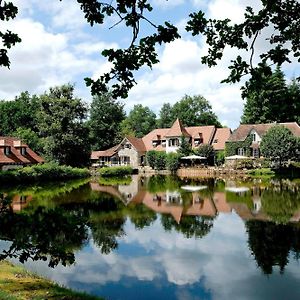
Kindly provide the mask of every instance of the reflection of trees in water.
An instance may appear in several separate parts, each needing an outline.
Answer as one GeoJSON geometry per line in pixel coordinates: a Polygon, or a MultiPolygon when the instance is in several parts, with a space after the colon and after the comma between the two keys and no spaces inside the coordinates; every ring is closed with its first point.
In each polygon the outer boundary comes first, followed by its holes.
{"type": "Polygon", "coordinates": [[[209,233],[213,226],[214,217],[198,216],[183,216],[178,224],[171,215],[163,214],[161,217],[161,223],[163,227],[166,231],[170,231],[173,229],[177,231],[182,233],[186,238],[190,238],[194,237],[197,238],[201,238],[205,236],[209,233]]]}
{"type": "Polygon", "coordinates": [[[137,204],[133,205],[129,204],[128,208],[127,206],[127,211],[131,221],[134,225],[136,229],[142,229],[151,225],[157,218],[157,216],[155,212],[143,204],[137,204]]]}
{"type": "Polygon", "coordinates": [[[87,234],[85,224],[85,217],[76,212],[70,211],[66,211],[58,207],[50,210],[40,207],[31,214],[16,214],[8,209],[6,211],[2,210],[0,217],[0,238],[12,242],[9,249],[0,255],[0,259],[17,257],[21,262],[25,262],[30,258],[33,260],[45,260],[49,257],[49,266],[54,267],[60,263],[65,265],[74,263],[74,249],[79,249],[87,238],[87,234]]]}
{"type": "Polygon", "coordinates": [[[113,250],[117,248],[118,246],[117,238],[122,237],[125,233],[123,227],[126,220],[127,219],[119,217],[115,218],[111,216],[106,219],[104,215],[102,218],[98,218],[96,222],[94,219],[90,224],[91,229],[94,242],[100,249],[101,253],[105,254],[109,254],[113,250]]]}
{"type": "Polygon", "coordinates": [[[276,224],[272,222],[255,221],[246,221],[246,227],[248,235],[248,245],[258,265],[265,274],[272,274],[274,265],[280,267],[280,272],[283,273],[285,267],[289,261],[289,253],[292,252],[295,258],[299,258],[300,250],[300,227],[291,224],[289,225],[276,224]]]}
{"type": "Polygon", "coordinates": [[[300,209],[300,194],[296,193],[292,190],[281,187],[280,189],[266,189],[262,194],[261,198],[263,210],[267,215],[271,217],[274,222],[278,223],[286,223],[290,221],[296,211],[300,209]]]}

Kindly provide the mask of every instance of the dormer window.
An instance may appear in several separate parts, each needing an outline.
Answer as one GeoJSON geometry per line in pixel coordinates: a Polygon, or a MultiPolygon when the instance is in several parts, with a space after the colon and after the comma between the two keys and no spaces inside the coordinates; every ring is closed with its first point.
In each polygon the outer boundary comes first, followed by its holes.
{"type": "Polygon", "coordinates": [[[21,147],[20,151],[21,153],[21,155],[25,156],[27,153],[26,147],[21,147]]]}
{"type": "Polygon", "coordinates": [[[11,148],[8,146],[7,145],[4,149],[4,154],[7,156],[11,154],[11,148]]]}
{"type": "Polygon", "coordinates": [[[218,139],[216,139],[212,142],[215,144],[218,143],[218,139]]]}
{"type": "Polygon", "coordinates": [[[154,147],[158,146],[157,145],[157,141],[152,141],[153,148],[154,147]]]}
{"type": "Polygon", "coordinates": [[[166,140],[162,140],[162,147],[166,147],[166,140]]]}
{"type": "Polygon", "coordinates": [[[125,148],[131,149],[131,144],[127,143],[124,145],[124,149],[125,148]]]}
{"type": "Polygon", "coordinates": [[[256,140],[256,134],[254,133],[252,133],[250,134],[252,142],[255,142],[256,140]]]}

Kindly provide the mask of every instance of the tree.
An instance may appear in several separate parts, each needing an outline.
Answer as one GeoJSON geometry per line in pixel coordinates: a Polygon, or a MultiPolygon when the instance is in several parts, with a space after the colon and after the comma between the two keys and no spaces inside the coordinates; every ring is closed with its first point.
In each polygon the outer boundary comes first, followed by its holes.
{"type": "Polygon", "coordinates": [[[160,110],[159,114],[159,118],[157,122],[157,127],[160,128],[170,128],[176,119],[173,114],[172,110],[172,106],[168,103],[164,103],[160,110]]]}
{"type": "Polygon", "coordinates": [[[43,152],[42,146],[42,142],[40,138],[38,137],[37,133],[32,130],[29,128],[17,128],[17,129],[12,135],[15,137],[19,138],[31,148],[32,150],[36,152],[41,153],[43,152]]]}
{"type": "Polygon", "coordinates": [[[276,68],[274,72],[264,64],[258,71],[255,75],[253,75],[242,90],[242,96],[246,101],[241,122],[247,124],[254,124],[274,122],[281,122],[296,121],[298,117],[297,111],[291,111],[291,107],[296,106],[300,102],[299,98],[300,94],[296,84],[290,87],[287,87],[283,73],[279,67],[276,68]]]}
{"type": "MultiPolygon", "coordinates": [[[[237,82],[246,74],[252,74],[257,70],[253,63],[255,55],[255,46],[259,36],[266,34],[265,45],[265,51],[258,56],[258,60],[271,64],[280,65],[291,62],[290,57],[294,56],[300,62],[300,53],[299,32],[300,20],[299,16],[300,10],[300,4],[298,0],[261,0],[261,8],[256,12],[250,5],[245,9],[244,20],[240,23],[235,24],[229,19],[216,20],[206,18],[203,11],[194,12],[189,15],[186,30],[194,36],[199,35],[205,38],[209,53],[201,58],[202,62],[210,67],[215,66],[222,57],[226,47],[248,52],[248,58],[242,58],[239,53],[229,66],[230,74],[223,82],[237,82]],[[277,31],[267,30],[274,27],[277,31]]],[[[97,79],[86,78],[86,84],[91,87],[92,95],[100,94],[109,90],[109,86],[113,86],[112,92],[113,98],[121,97],[126,98],[130,89],[135,85],[134,72],[145,66],[151,67],[158,62],[157,45],[168,43],[180,38],[177,27],[168,22],[161,25],[154,24],[150,18],[153,8],[150,1],[145,0],[129,1],[118,0],[114,1],[78,0],[78,1],[88,23],[92,26],[96,24],[103,24],[106,18],[118,19],[113,27],[121,23],[132,30],[132,38],[127,49],[106,49],[102,53],[113,66],[110,72],[103,74],[97,79]],[[149,30],[149,34],[145,36],[143,31],[143,38],[139,36],[142,21],[152,26],[153,31],[149,30]]],[[[1,5],[0,16],[1,20],[9,20],[15,17],[18,9],[10,3],[1,5]]],[[[4,38],[4,46],[8,48],[20,41],[16,34],[9,32],[4,38]]],[[[0,61],[0,65],[9,66],[8,60],[5,49],[0,49],[2,54],[5,59],[0,61]]]]}
{"type": "Polygon", "coordinates": [[[177,151],[178,154],[182,156],[186,156],[190,155],[192,151],[192,147],[189,141],[186,137],[182,136],[181,135],[180,145],[177,151]]]}
{"type": "MultiPolygon", "coordinates": [[[[21,42],[21,40],[18,36],[17,34],[13,33],[9,30],[5,32],[1,30],[0,33],[1,48],[0,49],[0,66],[4,66],[9,68],[10,64],[10,61],[7,53],[9,49],[17,43],[21,42]]],[[[18,9],[12,2],[0,1],[0,20],[3,21],[7,21],[11,20],[15,18],[18,12],[18,9]]]]}
{"type": "Polygon", "coordinates": [[[260,148],[262,153],[264,157],[269,158],[274,162],[278,164],[280,168],[283,163],[290,159],[294,158],[296,150],[296,139],[292,133],[289,129],[281,125],[276,125],[271,127],[262,138],[260,148]]]}
{"type": "Polygon", "coordinates": [[[296,121],[299,125],[300,123],[300,86],[299,82],[295,79],[293,79],[289,85],[287,87],[288,91],[289,107],[289,116],[292,116],[292,118],[288,120],[292,121],[296,121]]]}
{"type": "Polygon", "coordinates": [[[38,104],[38,99],[36,96],[32,96],[32,98],[28,92],[23,92],[17,97],[12,101],[0,101],[0,113],[1,117],[0,128],[0,134],[5,135],[12,135],[19,128],[29,128],[36,132],[36,115],[38,104]]]}
{"type": "Polygon", "coordinates": [[[130,131],[134,132],[136,137],[142,137],[154,129],[156,124],[156,115],[149,108],[149,107],[141,105],[142,104],[136,104],[130,112],[127,118],[122,122],[123,131],[124,133],[124,128],[125,128],[130,131]]]}
{"type": "Polygon", "coordinates": [[[213,146],[208,144],[201,144],[196,151],[196,154],[200,156],[206,157],[209,164],[213,164],[214,163],[214,159],[215,153],[213,146]]]}
{"type": "Polygon", "coordinates": [[[119,135],[121,128],[121,123],[125,118],[124,105],[117,101],[112,98],[110,93],[106,93],[108,94],[103,94],[94,96],[91,106],[90,113],[90,119],[88,124],[90,129],[90,136],[93,150],[100,149],[106,149],[118,143],[120,139],[119,135]]]}
{"type": "Polygon", "coordinates": [[[74,166],[81,166],[86,164],[89,158],[90,149],[88,139],[88,130],[84,123],[84,121],[87,115],[87,109],[86,107],[79,98],[75,98],[73,94],[75,87],[69,84],[52,88],[51,87],[49,92],[41,96],[40,97],[40,105],[38,115],[38,127],[40,131],[39,134],[43,138],[44,146],[44,152],[49,159],[59,162],[59,163],[74,166]]]}
{"type": "Polygon", "coordinates": [[[181,155],[178,153],[174,153],[170,152],[172,153],[168,153],[166,157],[166,165],[167,169],[171,171],[173,173],[177,171],[180,166],[180,161],[181,155]]]}
{"type": "Polygon", "coordinates": [[[172,109],[173,122],[178,118],[181,120],[184,126],[195,126],[210,125],[214,125],[218,127],[222,127],[216,116],[213,112],[210,103],[203,97],[199,95],[191,96],[185,95],[181,100],[175,103],[172,109]]]}

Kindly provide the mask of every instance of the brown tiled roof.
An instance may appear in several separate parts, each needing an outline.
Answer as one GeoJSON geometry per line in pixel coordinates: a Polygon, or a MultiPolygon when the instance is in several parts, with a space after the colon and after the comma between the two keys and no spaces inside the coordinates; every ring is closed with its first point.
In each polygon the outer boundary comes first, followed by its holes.
{"type": "Polygon", "coordinates": [[[177,118],[170,129],[168,131],[166,134],[166,137],[178,137],[183,136],[190,137],[190,135],[187,131],[185,127],[182,125],[181,121],[177,118]]]}
{"type": "Polygon", "coordinates": [[[126,136],[126,138],[138,152],[145,152],[146,150],[146,149],[145,145],[142,139],[140,138],[138,138],[130,136],[126,136]]]}
{"type": "Polygon", "coordinates": [[[215,130],[215,126],[211,125],[209,126],[200,126],[186,127],[186,130],[190,136],[194,139],[197,138],[202,137],[204,145],[205,144],[210,144],[214,134],[215,130]]]}
{"type": "Polygon", "coordinates": [[[154,148],[152,144],[153,139],[154,140],[157,140],[158,136],[160,136],[161,140],[166,140],[166,135],[169,130],[169,128],[161,128],[159,129],[155,129],[153,130],[142,138],[144,144],[146,149],[146,151],[153,150],[161,151],[165,151],[165,147],[162,147],[162,145],[158,145],[158,146],[154,148]]]}
{"type": "Polygon", "coordinates": [[[116,151],[119,146],[120,145],[117,145],[115,146],[103,151],[92,151],[91,155],[91,159],[94,160],[100,159],[98,158],[100,157],[110,157],[114,155],[116,151]]]}
{"type": "Polygon", "coordinates": [[[0,164],[33,164],[40,163],[44,162],[44,159],[37,154],[32,150],[25,144],[20,141],[20,139],[12,137],[6,137],[0,136],[0,164]],[[5,146],[9,146],[10,148],[10,153],[9,155],[5,155],[4,145],[5,146]],[[24,155],[21,154],[20,150],[21,146],[26,148],[26,154],[24,155]]]}
{"type": "Polygon", "coordinates": [[[224,150],[225,148],[225,143],[229,138],[231,134],[231,129],[229,128],[216,128],[215,134],[212,141],[212,146],[213,146],[215,150],[224,150]]]}
{"type": "Polygon", "coordinates": [[[259,136],[261,137],[272,127],[276,125],[282,125],[286,127],[291,130],[292,133],[296,136],[300,137],[300,129],[299,125],[295,122],[291,122],[289,123],[277,123],[257,124],[242,124],[235,130],[233,132],[228,141],[244,141],[247,137],[251,131],[252,129],[256,131],[259,136]]]}

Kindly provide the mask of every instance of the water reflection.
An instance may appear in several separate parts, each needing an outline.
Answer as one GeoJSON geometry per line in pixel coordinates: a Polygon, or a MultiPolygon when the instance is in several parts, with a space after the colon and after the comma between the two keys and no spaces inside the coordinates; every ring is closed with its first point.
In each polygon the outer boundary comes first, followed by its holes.
{"type": "MultiPolygon", "coordinates": [[[[156,297],[186,299],[198,297],[202,298],[227,299],[237,298],[238,292],[227,279],[229,273],[236,285],[244,286],[250,281],[257,284],[262,280],[260,273],[271,275],[274,282],[280,280],[276,276],[276,270],[285,275],[286,280],[277,288],[295,284],[300,276],[296,263],[300,254],[300,239],[299,220],[300,214],[299,181],[252,182],[217,179],[203,179],[195,181],[173,177],[156,176],[148,178],[135,176],[118,182],[116,179],[103,181],[78,181],[52,186],[19,187],[15,189],[0,189],[0,236],[2,248],[1,258],[15,258],[22,262],[33,260],[28,266],[66,285],[115,299],[131,299],[133,290],[141,289],[146,292],[139,298],[146,299],[156,297]],[[56,268],[52,270],[45,268],[45,264],[56,268]]],[[[266,285],[259,288],[263,296],[257,298],[265,299],[265,295],[270,293],[266,285]]],[[[246,296],[240,293],[240,298],[251,299],[253,295],[248,289],[246,296]]],[[[273,294],[272,300],[284,295],[277,291],[273,294]]]]}

